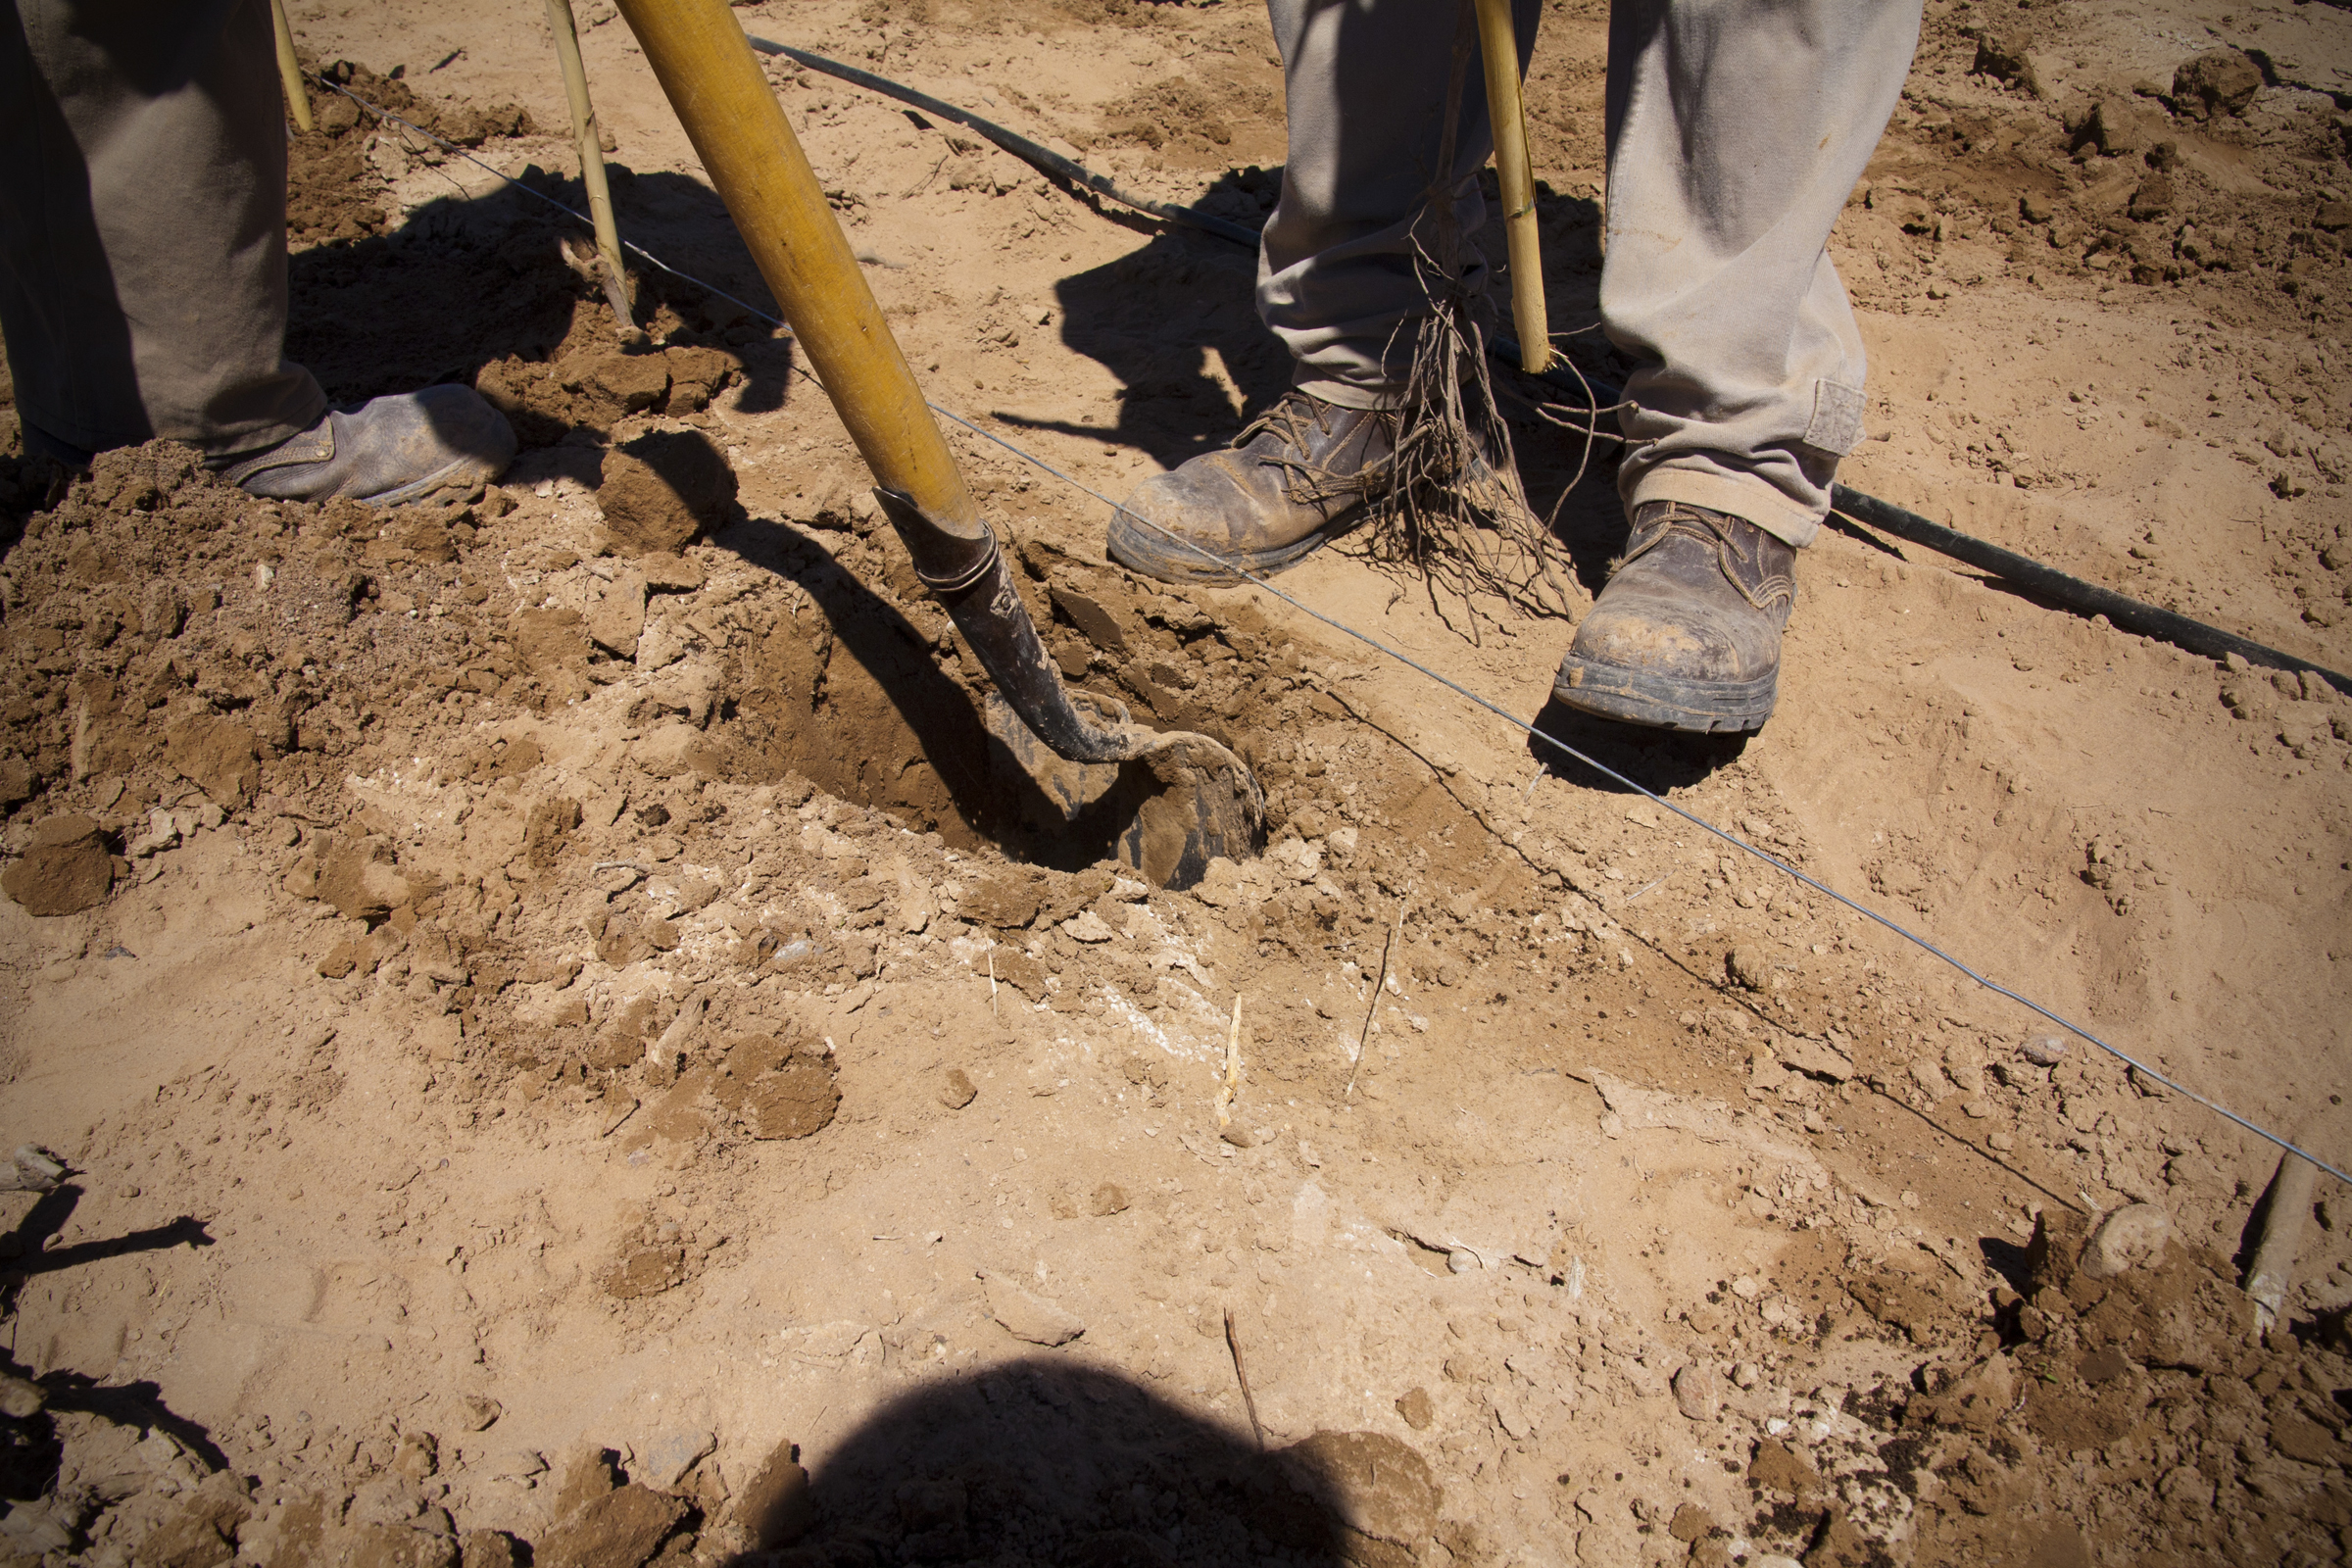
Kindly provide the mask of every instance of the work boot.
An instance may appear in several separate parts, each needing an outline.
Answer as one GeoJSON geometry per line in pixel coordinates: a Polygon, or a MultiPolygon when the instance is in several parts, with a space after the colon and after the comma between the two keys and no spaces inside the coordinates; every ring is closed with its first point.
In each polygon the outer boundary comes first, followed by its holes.
{"type": "Polygon", "coordinates": [[[1169,583],[1222,585],[1242,581],[1242,570],[1262,575],[1281,571],[1355,525],[1390,489],[1396,415],[1339,407],[1295,388],[1242,431],[1229,448],[1199,457],[1143,482],[1114,513],[1108,527],[1109,556],[1142,574],[1169,583]]]}
{"type": "Polygon", "coordinates": [[[219,460],[222,475],[253,494],[271,498],[315,502],[348,497],[385,508],[417,501],[443,490],[464,490],[496,479],[514,456],[518,443],[507,418],[468,386],[445,384],[373,399],[350,412],[332,411],[309,429],[264,451],[219,460]]]}
{"type": "Polygon", "coordinates": [[[1554,696],[1568,708],[1625,722],[1689,731],[1754,731],[1775,709],[1782,635],[1794,602],[1793,548],[1742,518],[1683,503],[1658,501],[1638,506],[1625,554],[1576,633],[1554,680],[1554,696]]]}

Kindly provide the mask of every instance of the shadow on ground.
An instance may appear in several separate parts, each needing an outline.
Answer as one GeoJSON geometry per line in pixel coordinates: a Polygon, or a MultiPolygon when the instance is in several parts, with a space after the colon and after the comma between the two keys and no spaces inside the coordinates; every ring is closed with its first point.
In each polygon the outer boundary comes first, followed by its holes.
{"type": "MultiPolygon", "coordinates": [[[[560,178],[533,166],[518,177],[527,190],[505,184],[477,198],[452,197],[425,204],[392,232],[316,245],[291,254],[287,357],[310,368],[337,406],[445,381],[471,384],[483,366],[511,356],[537,362],[552,358],[586,310],[611,322],[599,292],[565,255],[583,244],[584,227],[530,194],[533,190],[584,212],[578,180],[560,178]]],[[[715,192],[682,173],[637,174],[616,162],[608,168],[622,231],[661,234],[665,261],[772,316],[776,308],[715,192]]],[[[790,361],[787,341],[737,306],[667,273],[641,268],[632,272],[639,322],[669,316],[694,338],[729,345],[743,358],[749,383],[742,395],[747,410],[780,407],[790,361]]]]}
{"type": "Polygon", "coordinates": [[[1556,777],[1578,788],[1615,794],[1636,793],[1621,779],[1631,779],[1658,795],[1695,785],[1740,757],[1750,736],[1743,734],[1692,734],[1627,724],[1591,715],[1566,707],[1556,699],[1549,700],[1532,722],[1536,729],[1564,743],[1582,757],[1572,756],[1533,734],[1527,740],[1528,755],[1556,777]]]}
{"type": "Polygon", "coordinates": [[[778,1492],[764,1525],[800,1539],[780,1559],[754,1554],[737,1560],[806,1565],[883,1561],[1019,1562],[1082,1568],[1166,1568],[1268,1562],[1412,1562],[1435,1529],[1438,1489],[1427,1464],[1402,1442],[1378,1434],[1322,1434],[1276,1453],[1261,1452],[1249,1436],[1187,1413],[1120,1375],[1080,1364],[1032,1357],[962,1376],[941,1376],[881,1409],[815,1468],[804,1493],[778,1492]]]}
{"type": "MultiPolygon", "coordinates": [[[[1073,872],[1116,858],[1138,864],[1137,820],[1166,789],[1143,760],[1087,769],[1083,795],[1064,795],[1066,767],[1044,787],[991,724],[974,692],[946,673],[939,649],[893,604],[793,525],[745,517],[713,534],[713,542],[806,592],[822,619],[822,630],[781,624],[761,643],[736,701],[739,726],[774,777],[790,768],[832,794],[893,811],[920,828],[936,828],[956,845],[983,837],[1015,858],[1073,872]]],[[[919,594],[897,540],[883,536],[876,543],[884,576],[909,597],[919,594]]],[[[1030,739],[1022,750],[1043,756],[1043,744],[1030,739]]]]}

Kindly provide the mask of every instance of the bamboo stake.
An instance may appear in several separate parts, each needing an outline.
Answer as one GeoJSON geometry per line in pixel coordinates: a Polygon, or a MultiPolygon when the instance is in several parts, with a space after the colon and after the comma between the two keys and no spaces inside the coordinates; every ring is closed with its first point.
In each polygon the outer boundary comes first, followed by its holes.
{"type": "Polygon", "coordinates": [[[591,101],[570,0],[545,0],[562,68],[592,218],[605,292],[625,335],[636,328],[604,163],[600,129],[591,101]]]}
{"type": "Polygon", "coordinates": [[[294,42],[283,0],[270,0],[277,64],[289,111],[298,130],[307,134],[314,129],[314,122],[304,77],[295,54],[294,42]]]}
{"type": "Polygon", "coordinates": [[[1511,273],[1513,317],[1524,371],[1537,374],[1547,368],[1552,359],[1543,282],[1538,224],[1511,0],[1475,0],[1511,273]]]}

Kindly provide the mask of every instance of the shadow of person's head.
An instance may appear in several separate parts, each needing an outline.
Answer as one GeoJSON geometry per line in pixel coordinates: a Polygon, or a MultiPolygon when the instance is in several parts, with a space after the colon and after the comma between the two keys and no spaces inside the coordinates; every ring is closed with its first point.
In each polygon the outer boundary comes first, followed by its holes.
{"type": "Polygon", "coordinates": [[[1072,1361],[1028,1358],[961,1375],[941,1375],[885,1405],[814,1465],[805,1492],[780,1491],[764,1501],[769,1516],[742,1520],[760,1552],[742,1558],[799,1568],[850,1563],[929,1561],[1055,1564],[1078,1568],[1285,1561],[1308,1564],[1413,1560],[1433,1537],[1440,1493],[1428,1465],[1407,1445],[1381,1433],[1321,1433],[1283,1449],[1262,1453],[1249,1435],[1182,1409],[1117,1373],[1072,1361]]]}

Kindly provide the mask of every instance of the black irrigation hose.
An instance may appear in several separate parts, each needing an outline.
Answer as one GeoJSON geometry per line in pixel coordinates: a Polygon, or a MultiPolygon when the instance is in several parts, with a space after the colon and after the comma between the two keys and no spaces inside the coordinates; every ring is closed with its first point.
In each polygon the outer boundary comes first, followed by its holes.
{"type": "Polygon", "coordinates": [[[1160,220],[1200,230],[1253,248],[1258,244],[1258,233],[1243,225],[1179,205],[1152,201],[1123,192],[1107,177],[1093,172],[1042,145],[946,102],[868,72],[764,38],[750,36],[747,41],[758,51],[786,58],[802,66],[910,105],[934,117],[965,126],[1045,173],[1160,220]]]}
{"type": "Polygon", "coordinates": [[[2220,661],[2234,653],[2250,664],[2314,673],[2340,693],[2352,695],[2352,677],[2165,609],[2144,603],[2068,574],[2020,554],[1942,526],[1915,513],[1838,484],[1833,490],[1833,509],[1848,517],[1999,576],[2021,590],[2089,616],[2103,614],[2119,629],[2178,646],[2191,653],[2220,661]]]}
{"type": "MultiPolygon", "coordinates": [[[[1922,515],[1840,484],[1833,488],[1832,509],[1852,519],[1991,573],[2032,595],[2087,616],[2105,615],[2117,629],[2164,642],[2219,662],[2233,654],[2253,664],[2292,671],[2311,671],[2341,693],[2352,696],[2352,677],[2177,612],[2125,596],[1991,543],[1940,525],[1922,515]]],[[[1260,242],[1256,229],[1181,205],[1152,201],[1123,192],[1109,179],[983,118],[877,74],[770,40],[751,36],[752,47],[906,104],[969,129],[1048,174],[1148,215],[1253,248],[1260,242]]],[[[1551,368],[1538,379],[1602,406],[1619,401],[1620,391],[1606,383],[1551,368]]],[[[1517,344],[1499,333],[1489,340],[1490,352],[1514,369],[1521,361],[1517,344]]]]}

